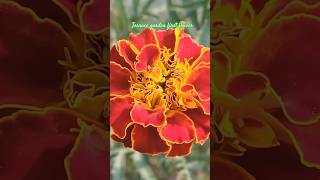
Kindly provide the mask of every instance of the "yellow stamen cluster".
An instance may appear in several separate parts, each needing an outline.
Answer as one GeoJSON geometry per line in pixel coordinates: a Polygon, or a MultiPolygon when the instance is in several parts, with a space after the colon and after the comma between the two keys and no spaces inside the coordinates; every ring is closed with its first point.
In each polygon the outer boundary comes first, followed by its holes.
{"type": "Polygon", "coordinates": [[[190,70],[188,63],[179,63],[178,59],[175,53],[170,53],[169,49],[163,48],[161,51],[159,59],[155,63],[154,65],[148,67],[147,72],[132,72],[131,79],[131,85],[130,92],[132,96],[137,101],[147,104],[149,108],[154,108],[158,106],[163,106],[170,110],[184,110],[187,108],[184,106],[183,99],[184,99],[183,94],[180,90],[185,83],[186,76],[190,70]]]}

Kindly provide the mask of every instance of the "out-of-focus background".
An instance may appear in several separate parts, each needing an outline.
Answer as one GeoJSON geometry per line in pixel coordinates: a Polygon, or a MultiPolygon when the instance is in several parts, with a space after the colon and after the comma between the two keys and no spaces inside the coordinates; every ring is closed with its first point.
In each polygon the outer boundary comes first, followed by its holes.
{"type": "MultiPolygon", "coordinates": [[[[132,22],[141,23],[161,23],[166,24],[168,21],[173,23],[182,21],[193,24],[193,28],[184,29],[191,34],[192,38],[196,40],[203,45],[209,47],[210,41],[210,10],[209,0],[147,0],[111,0],[110,9],[111,13],[110,20],[110,47],[115,44],[118,39],[127,39],[130,32],[136,33],[142,30],[137,28],[131,29],[132,22]]],[[[193,145],[191,154],[184,157],[168,158],[163,155],[152,156],[142,154],[131,149],[125,147],[120,143],[115,142],[111,139],[110,145],[111,167],[111,180],[123,180],[127,179],[134,180],[171,180],[175,179],[180,180],[206,180],[210,179],[210,142],[208,141],[202,146],[197,144],[193,145]]]]}

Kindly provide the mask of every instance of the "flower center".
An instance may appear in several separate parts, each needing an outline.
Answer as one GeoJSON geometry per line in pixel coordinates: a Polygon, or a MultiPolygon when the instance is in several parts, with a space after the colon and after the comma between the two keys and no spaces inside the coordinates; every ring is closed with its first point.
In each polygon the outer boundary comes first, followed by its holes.
{"type": "Polygon", "coordinates": [[[186,72],[188,68],[188,65],[179,63],[178,59],[175,53],[171,53],[167,48],[163,48],[161,51],[160,57],[153,66],[148,66],[147,71],[141,72],[133,72],[131,76],[130,83],[131,83],[130,92],[131,96],[137,101],[147,104],[149,108],[154,108],[158,106],[164,106],[168,109],[173,110],[181,110],[185,109],[182,102],[180,102],[181,96],[180,87],[185,84],[186,72]]]}

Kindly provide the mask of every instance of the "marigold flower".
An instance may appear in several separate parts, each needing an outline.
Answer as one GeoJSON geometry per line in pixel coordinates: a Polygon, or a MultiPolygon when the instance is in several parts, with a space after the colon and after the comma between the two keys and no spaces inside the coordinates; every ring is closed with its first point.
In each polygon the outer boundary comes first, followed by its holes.
{"type": "Polygon", "coordinates": [[[190,154],[193,141],[202,144],[208,139],[210,131],[210,50],[194,41],[189,34],[185,33],[182,29],[172,29],[155,31],[154,29],[146,29],[137,35],[130,34],[130,41],[122,40],[118,41],[117,46],[112,46],[110,54],[111,61],[110,64],[110,125],[113,131],[112,138],[117,141],[123,142],[126,147],[131,147],[137,151],[144,153],[155,155],[164,153],[168,156],[180,156],[190,154]]]}

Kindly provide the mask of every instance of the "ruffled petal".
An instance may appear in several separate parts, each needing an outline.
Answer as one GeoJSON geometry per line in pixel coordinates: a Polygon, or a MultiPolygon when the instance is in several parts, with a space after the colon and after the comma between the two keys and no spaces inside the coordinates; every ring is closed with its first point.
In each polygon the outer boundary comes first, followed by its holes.
{"type": "Polygon", "coordinates": [[[194,124],[196,132],[196,138],[198,143],[203,144],[204,144],[207,139],[209,138],[210,132],[210,115],[206,115],[201,108],[196,108],[198,109],[188,109],[188,110],[184,112],[189,118],[191,118],[194,124]]]}
{"type": "Polygon", "coordinates": [[[132,122],[130,114],[130,112],[133,106],[133,99],[130,97],[115,97],[111,99],[110,100],[110,110],[110,126],[115,134],[120,138],[123,139],[126,135],[126,130],[132,122]]]}
{"type": "Polygon", "coordinates": [[[145,127],[150,125],[156,127],[162,126],[165,121],[165,112],[163,107],[161,107],[153,109],[148,108],[146,105],[140,103],[136,103],[132,109],[132,111],[130,112],[132,119],[132,121],[139,124],[144,126],[145,127]]]}
{"type": "Polygon", "coordinates": [[[90,179],[103,180],[110,176],[110,171],[107,170],[110,169],[109,163],[105,162],[109,162],[109,141],[106,134],[103,130],[98,128],[94,126],[89,126],[83,123],[81,124],[82,128],[74,146],[69,155],[65,159],[66,169],[68,174],[71,179],[90,179]]]}
{"type": "Polygon", "coordinates": [[[156,35],[159,43],[160,48],[162,48],[166,47],[166,48],[171,50],[171,52],[173,52],[175,47],[176,38],[174,29],[169,29],[167,30],[160,30],[156,31],[156,35]]]}
{"type": "Polygon", "coordinates": [[[150,66],[152,65],[159,59],[160,55],[160,51],[157,45],[153,44],[149,44],[149,45],[144,46],[141,50],[140,54],[137,57],[138,62],[135,63],[135,70],[139,72],[144,71],[146,71],[149,65],[150,66]]]}
{"type": "Polygon", "coordinates": [[[110,62],[114,61],[115,62],[123,67],[124,67],[130,70],[132,69],[131,64],[129,63],[121,56],[120,55],[117,49],[116,50],[116,46],[112,46],[111,50],[110,51],[110,62]]]}
{"type": "Polygon", "coordinates": [[[65,67],[58,63],[58,60],[65,59],[64,47],[70,50],[71,55],[74,55],[73,48],[71,44],[70,39],[66,33],[58,24],[50,20],[43,20],[38,17],[28,9],[22,7],[10,1],[0,3],[0,33],[0,86],[0,104],[16,104],[40,106],[42,107],[63,101],[63,97],[61,85],[64,79],[65,67]]]}
{"type": "Polygon", "coordinates": [[[206,101],[210,99],[210,67],[208,66],[199,66],[193,70],[187,79],[187,81],[186,82],[193,85],[198,94],[200,99],[206,101]]]}
{"type": "Polygon", "coordinates": [[[177,144],[170,144],[170,150],[167,155],[168,157],[185,156],[191,153],[192,146],[193,142],[189,143],[177,144]]]}
{"type": "Polygon", "coordinates": [[[244,64],[243,68],[264,73],[270,81],[272,87],[280,97],[284,108],[291,120],[303,123],[316,120],[320,115],[320,81],[318,77],[319,71],[318,69],[320,56],[318,52],[320,50],[318,45],[320,37],[320,24],[317,18],[309,16],[294,16],[289,18],[284,18],[273,23],[260,35],[256,42],[257,42],[249,53],[248,61],[244,64]]]}
{"type": "Polygon", "coordinates": [[[131,148],[132,146],[132,142],[131,137],[132,131],[135,125],[133,124],[131,124],[126,130],[126,134],[125,138],[121,139],[115,135],[113,133],[111,136],[112,139],[118,142],[119,142],[123,143],[125,147],[131,148]]]}
{"type": "Polygon", "coordinates": [[[141,32],[137,34],[136,35],[132,34],[129,35],[130,41],[138,50],[140,50],[145,46],[151,44],[157,44],[157,41],[154,29],[145,28],[142,32],[141,32]]]}
{"type": "Polygon", "coordinates": [[[178,112],[169,112],[171,113],[167,115],[167,123],[160,129],[161,136],[169,142],[172,143],[182,144],[183,143],[189,143],[193,141],[195,137],[195,130],[193,122],[186,114],[176,111],[178,112]]]}
{"type": "Polygon", "coordinates": [[[130,83],[129,81],[131,76],[131,72],[127,69],[122,67],[118,64],[114,62],[110,62],[110,94],[111,96],[116,95],[126,95],[131,93],[129,91],[130,87],[130,83]]]}
{"type": "Polygon", "coordinates": [[[177,48],[176,52],[178,56],[179,60],[180,63],[184,63],[187,61],[191,64],[200,56],[201,52],[201,50],[203,46],[198,44],[197,42],[193,41],[191,37],[187,36],[179,39],[177,48]]]}
{"type": "Polygon", "coordinates": [[[202,48],[201,51],[201,53],[199,57],[193,62],[192,66],[193,68],[200,64],[203,64],[210,65],[210,49],[208,48],[202,48]]]}
{"type": "Polygon", "coordinates": [[[138,51],[139,50],[135,50],[135,47],[129,42],[125,40],[122,40],[118,41],[118,47],[119,53],[132,68],[134,64],[134,62],[136,62],[136,58],[138,51]]]}
{"type": "Polygon", "coordinates": [[[146,127],[136,124],[133,129],[132,132],[132,145],[133,149],[142,153],[145,153],[154,155],[164,153],[166,153],[169,149],[170,148],[165,141],[161,139],[157,130],[157,128],[150,126],[146,127]]]}
{"type": "Polygon", "coordinates": [[[69,153],[79,132],[69,131],[72,129],[78,128],[77,117],[65,111],[53,110],[54,109],[41,112],[20,111],[11,116],[5,117],[0,120],[0,145],[1,147],[0,152],[1,156],[0,161],[1,167],[1,179],[48,179],[48,177],[53,177],[59,179],[66,179],[67,175],[63,166],[65,158],[69,153]]]}

